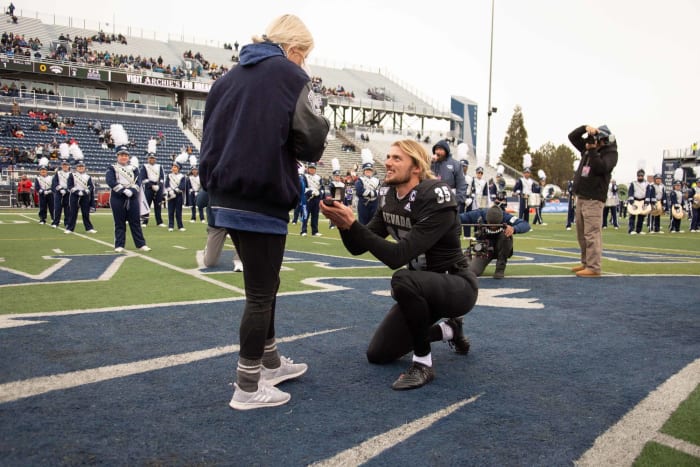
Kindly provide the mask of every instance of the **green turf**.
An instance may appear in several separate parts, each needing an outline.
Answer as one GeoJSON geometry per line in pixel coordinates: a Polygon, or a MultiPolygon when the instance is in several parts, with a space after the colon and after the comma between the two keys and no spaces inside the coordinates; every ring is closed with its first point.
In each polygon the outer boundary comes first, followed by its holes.
{"type": "Polygon", "coordinates": [[[635,467],[696,467],[700,466],[700,459],[655,442],[648,442],[645,446],[641,453],[632,465],[635,467]]]}
{"type": "MultiPolygon", "coordinates": [[[[700,387],[695,389],[663,426],[661,430],[662,432],[674,437],[694,444],[700,447],[700,387]]],[[[700,465],[699,459],[697,465],[700,465]]]]}

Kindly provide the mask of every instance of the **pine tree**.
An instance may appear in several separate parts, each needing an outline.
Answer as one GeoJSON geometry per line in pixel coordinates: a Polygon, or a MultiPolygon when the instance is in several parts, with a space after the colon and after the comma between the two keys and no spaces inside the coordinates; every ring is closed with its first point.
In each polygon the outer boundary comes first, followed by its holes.
{"type": "Polygon", "coordinates": [[[527,140],[528,136],[524,124],[524,119],[522,114],[522,110],[520,106],[516,106],[508,129],[503,144],[503,151],[500,158],[501,162],[517,170],[523,170],[523,155],[530,152],[530,148],[527,140]]]}

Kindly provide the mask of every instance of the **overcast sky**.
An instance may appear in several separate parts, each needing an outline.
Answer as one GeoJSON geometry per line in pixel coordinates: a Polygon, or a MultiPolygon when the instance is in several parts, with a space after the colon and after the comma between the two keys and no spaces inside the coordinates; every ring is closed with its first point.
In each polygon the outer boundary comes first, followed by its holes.
{"type": "MultiPolygon", "coordinates": [[[[700,139],[700,0],[667,0],[663,2],[620,0],[495,0],[492,88],[492,105],[499,109],[491,120],[491,161],[500,157],[503,139],[516,105],[521,105],[532,151],[545,143],[568,144],[567,134],[580,124],[608,125],[618,138],[620,159],[615,175],[619,182],[631,182],[638,167],[660,172],[663,149],[681,149],[700,139]]],[[[477,153],[485,153],[486,145],[491,9],[491,0],[375,1],[298,0],[293,2],[258,0],[250,2],[98,0],[61,2],[43,0],[17,1],[16,8],[103,21],[140,28],[226,42],[248,43],[252,34],[262,34],[272,18],[284,13],[295,13],[309,26],[317,44],[311,58],[328,65],[360,65],[389,71],[448,109],[451,94],[466,97],[479,103],[477,153]]]]}

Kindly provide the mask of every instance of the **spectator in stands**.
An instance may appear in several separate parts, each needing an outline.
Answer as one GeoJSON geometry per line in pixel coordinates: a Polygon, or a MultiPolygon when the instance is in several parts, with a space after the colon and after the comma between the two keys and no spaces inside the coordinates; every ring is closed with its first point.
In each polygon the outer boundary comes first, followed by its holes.
{"type": "Polygon", "coordinates": [[[213,225],[227,229],[243,262],[246,303],[240,326],[240,349],[234,393],[230,404],[232,408],[242,410],[283,405],[292,397],[274,386],[280,382],[300,376],[308,370],[306,364],[294,364],[291,360],[280,355],[275,341],[276,297],[280,282],[280,272],[288,230],[289,212],[300,198],[296,160],[317,162],[322,156],[330,123],[323,117],[317,100],[307,98],[311,90],[309,75],[302,68],[314,44],[310,32],[297,16],[285,15],[273,20],[263,37],[253,37],[253,43],[242,48],[240,64],[214,83],[207,97],[200,163],[200,175],[203,189],[207,190],[212,206],[220,206],[212,211],[213,225]],[[266,108],[255,122],[245,117],[249,109],[266,108]]]}
{"type": "Polygon", "coordinates": [[[15,100],[13,100],[12,104],[12,108],[11,112],[13,116],[19,116],[21,113],[21,111],[19,103],[15,100]]]}
{"type": "Polygon", "coordinates": [[[18,183],[18,204],[23,208],[31,208],[31,195],[33,183],[28,178],[26,174],[22,174],[18,183]]]}

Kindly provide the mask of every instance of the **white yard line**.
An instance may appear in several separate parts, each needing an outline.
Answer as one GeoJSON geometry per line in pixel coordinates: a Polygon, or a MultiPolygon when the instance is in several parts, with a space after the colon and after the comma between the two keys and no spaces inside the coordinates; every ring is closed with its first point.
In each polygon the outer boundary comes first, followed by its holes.
{"type": "Polygon", "coordinates": [[[354,466],[364,464],[386,451],[421,431],[427,429],[436,422],[448,416],[465,405],[475,402],[482,394],[460,401],[421,418],[370,438],[356,446],[341,452],[331,458],[326,459],[310,464],[314,466],[354,466]]]}
{"type": "MultiPolygon", "coordinates": [[[[0,403],[6,403],[59,390],[69,389],[88,384],[150,372],[234,353],[239,350],[239,345],[231,345],[184,353],[127,363],[107,366],[35,378],[7,383],[0,385],[0,403]]],[[[335,328],[276,339],[278,343],[290,342],[339,331],[348,328],[335,328]]]]}
{"type": "Polygon", "coordinates": [[[678,407],[700,383],[700,360],[699,358],[674,375],[652,392],[618,422],[595,440],[594,445],[576,461],[575,465],[597,467],[603,465],[627,466],[632,464],[647,442],[654,439],[663,425],[678,407]]]}

